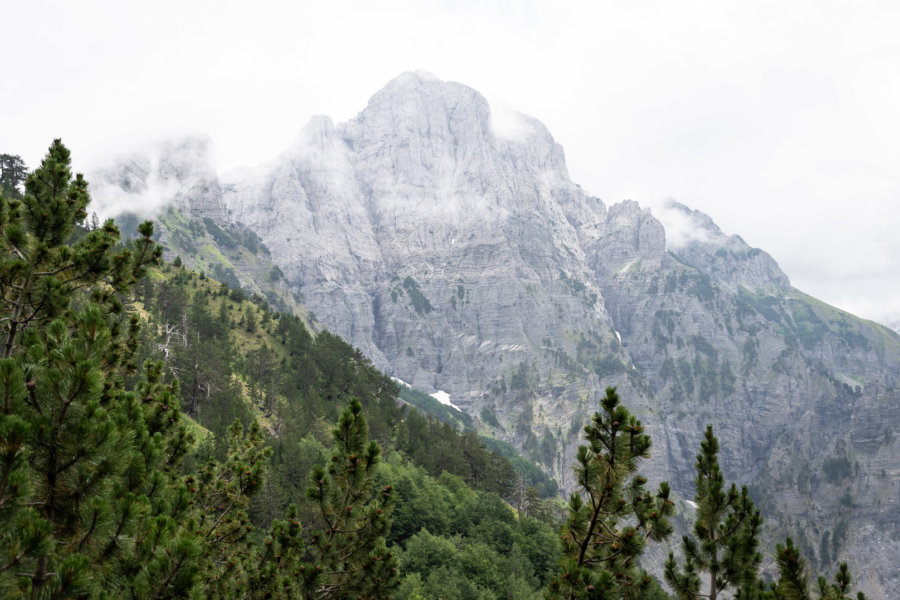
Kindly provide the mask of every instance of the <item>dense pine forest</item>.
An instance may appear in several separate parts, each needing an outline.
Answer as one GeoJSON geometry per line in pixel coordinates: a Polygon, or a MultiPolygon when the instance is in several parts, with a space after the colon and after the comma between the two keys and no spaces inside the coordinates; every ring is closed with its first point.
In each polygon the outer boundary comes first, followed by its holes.
{"type": "Polygon", "coordinates": [[[776,576],[769,582],[759,572],[766,549],[759,548],[761,516],[747,492],[725,482],[717,463],[718,443],[710,427],[698,456],[693,527],[660,571],[669,592],[642,568],[640,558],[647,545],[672,538],[675,503],[665,482],[650,490],[638,469],[651,450],[651,439],[610,387],[588,427],[574,467],[578,489],[564,506],[554,483],[503,444],[481,438],[465,420],[400,387],[338,336],[314,330],[300,317],[273,310],[265,299],[162,259],[150,222],[139,225],[137,238],[123,240],[115,223],[87,219],[88,183],[70,170],[70,152],[57,140],[35,172],[4,154],[0,208],[0,333],[4,337],[0,370],[0,598],[394,598],[405,599],[646,598],[848,598],[851,578],[844,565],[832,581],[813,577],[790,539],[775,549],[776,576]]]}

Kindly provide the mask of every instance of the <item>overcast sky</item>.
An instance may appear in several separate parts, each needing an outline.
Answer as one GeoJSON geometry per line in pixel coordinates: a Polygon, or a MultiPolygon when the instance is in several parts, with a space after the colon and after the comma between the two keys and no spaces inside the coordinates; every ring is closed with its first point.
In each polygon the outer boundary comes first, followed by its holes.
{"type": "Polygon", "coordinates": [[[508,106],[541,119],[564,147],[572,179],[609,204],[628,197],[650,207],[670,197],[710,214],[721,228],[772,254],[796,287],[851,312],[878,320],[900,318],[900,1],[752,1],[553,1],[295,0],[291,2],[155,0],[149,2],[28,0],[4,5],[2,46],[7,59],[0,90],[0,152],[19,154],[34,168],[53,137],[63,137],[81,169],[143,140],[184,132],[208,133],[215,141],[219,170],[267,161],[289,145],[312,114],[327,114],[342,122],[359,112],[373,93],[402,71],[422,69],[480,90],[493,103],[508,106]]]}

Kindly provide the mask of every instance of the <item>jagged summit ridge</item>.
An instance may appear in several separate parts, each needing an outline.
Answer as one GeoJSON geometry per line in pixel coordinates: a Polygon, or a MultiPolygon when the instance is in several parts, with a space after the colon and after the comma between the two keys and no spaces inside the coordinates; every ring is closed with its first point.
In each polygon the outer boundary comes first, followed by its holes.
{"type": "Polygon", "coordinates": [[[489,103],[480,93],[462,84],[442,81],[432,76],[416,72],[401,75],[375,94],[361,113],[340,128],[344,139],[350,144],[357,163],[361,163],[363,172],[371,176],[390,170],[391,178],[373,178],[364,181],[375,195],[394,194],[398,187],[428,188],[448,198],[490,192],[482,186],[494,177],[513,179],[522,167],[556,173],[568,180],[562,150],[542,124],[522,115],[516,117],[530,134],[526,138],[513,139],[497,134],[489,103]]]}
{"type": "MultiPolygon", "coordinates": [[[[466,280],[489,295],[481,256],[497,256],[494,285],[507,290],[559,281],[560,271],[586,281],[583,271],[570,257],[582,253],[576,234],[556,197],[567,201],[584,194],[568,179],[561,149],[541,125],[525,143],[496,136],[492,128],[489,103],[479,93],[466,86],[412,73],[401,75],[372,97],[366,109],[348,123],[334,125],[329,119],[316,117],[305,127],[296,144],[262,175],[229,185],[225,198],[231,217],[267,234],[276,255],[298,257],[285,260],[288,275],[301,284],[315,313],[339,310],[334,321],[357,326],[353,330],[337,327],[386,369],[392,364],[374,338],[391,334],[375,330],[375,312],[387,305],[378,299],[391,297],[393,278],[417,280],[451,270],[464,288],[466,280]],[[511,268],[514,257],[524,257],[529,273],[520,273],[511,268]],[[366,296],[372,318],[356,313],[366,296]],[[290,249],[302,247],[303,259],[290,249]],[[522,239],[541,242],[522,245],[522,239]],[[335,247],[335,237],[346,242],[335,247]]],[[[431,361],[435,370],[447,359],[439,350],[431,361]]],[[[411,360],[400,375],[415,382],[411,360]]],[[[431,387],[439,384],[432,375],[417,384],[431,387]]],[[[524,346],[521,331],[513,343],[497,346],[524,346]]],[[[444,340],[443,325],[432,333],[444,340]]]]}
{"type": "MultiPolygon", "coordinates": [[[[518,289],[527,306],[538,288],[545,294],[577,295],[581,301],[556,309],[568,321],[598,321],[601,337],[617,330],[608,313],[603,290],[609,280],[638,266],[643,270],[666,268],[673,258],[666,253],[666,231],[650,211],[630,201],[608,208],[599,199],[586,196],[568,177],[563,150],[540,122],[521,115],[514,116],[529,134],[524,136],[498,136],[489,102],[474,89],[421,72],[404,72],[371,97],[365,109],[347,123],[334,124],[328,117],[313,117],[291,149],[262,171],[228,184],[224,199],[231,219],[257,229],[283,263],[289,277],[300,285],[310,307],[330,325],[366,351],[378,365],[427,389],[455,388],[445,369],[446,355],[465,356],[467,352],[448,338],[485,340],[484,329],[469,331],[472,322],[437,301],[427,304],[435,313],[415,311],[410,325],[417,332],[425,328],[431,340],[420,359],[388,342],[408,316],[389,309],[405,291],[395,285],[411,277],[423,293],[435,282],[484,292],[492,307],[506,294],[518,289]]],[[[691,220],[696,236],[677,248],[678,260],[728,289],[786,289],[790,283],[768,254],[749,248],[736,236],[725,236],[708,217],[679,205],[672,208],[691,220]]],[[[541,346],[524,322],[512,328],[493,319],[502,342],[489,338],[497,347],[534,348],[541,346]]],[[[468,393],[480,393],[487,381],[477,384],[466,374],[468,393]]],[[[545,319],[535,317],[527,322],[538,327],[545,319]]]]}
{"type": "Polygon", "coordinates": [[[683,220],[683,224],[678,228],[683,234],[672,246],[672,250],[681,260],[707,274],[719,284],[734,289],[742,286],[751,289],[785,290],[791,286],[789,280],[771,256],[762,250],[750,247],[739,235],[725,235],[709,216],[675,201],[669,201],[665,207],[668,218],[674,216],[683,220]]]}

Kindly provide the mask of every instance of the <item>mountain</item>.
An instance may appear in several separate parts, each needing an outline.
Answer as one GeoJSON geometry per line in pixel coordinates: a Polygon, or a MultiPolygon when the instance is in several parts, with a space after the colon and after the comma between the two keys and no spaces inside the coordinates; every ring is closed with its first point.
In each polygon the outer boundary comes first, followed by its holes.
{"type": "MultiPolygon", "coordinates": [[[[563,150],[540,122],[523,115],[495,115],[486,99],[471,88],[418,72],[400,75],[372,97],[363,112],[344,124],[315,116],[291,147],[266,165],[225,175],[215,190],[218,215],[194,206],[189,190],[177,198],[180,213],[253,232],[269,251],[287,286],[318,321],[360,349],[379,368],[427,393],[445,392],[483,431],[515,444],[570,490],[572,459],[583,427],[606,386],[613,385],[643,420],[654,442],[650,479],[667,479],[682,497],[693,497],[693,461],[706,423],[712,423],[723,447],[720,460],[727,478],[749,485],[774,534],[793,536],[815,567],[846,559],[872,598],[900,597],[900,582],[891,559],[900,551],[900,442],[896,433],[900,417],[900,336],[883,326],[848,315],[795,289],[770,255],[722,232],[708,216],[675,203],[666,209],[688,228],[669,242],[663,222],[633,200],[609,204],[588,195],[568,177],[563,150]]],[[[237,274],[241,283],[264,288],[266,284],[251,270],[237,274]]],[[[200,207],[211,206],[208,195],[199,194],[200,207]]]]}
{"type": "Polygon", "coordinates": [[[158,223],[159,241],[167,250],[170,260],[181,255],[195,269],[209,274],[219,281],[264,296],[276,309],[306,317],[306,310],[297,300],[296,287],[284,279],[284,275],[273,261],[271,252],[255,233],[242,225],[227,221],[220,181],[214,167],[212,143],[208,137],[192,136],[177,140],[165,141],[143,151],[120,157],[90,175],[90,188],[94,200],[91,207],[104,218],[115,216],[125,236],[135,235],[139,222],[150,217],[158,223]]]}

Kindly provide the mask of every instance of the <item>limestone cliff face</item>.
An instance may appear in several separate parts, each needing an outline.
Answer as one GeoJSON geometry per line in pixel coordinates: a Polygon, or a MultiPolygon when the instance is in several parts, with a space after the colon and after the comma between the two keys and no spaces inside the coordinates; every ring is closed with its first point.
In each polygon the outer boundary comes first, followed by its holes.
{"type": "MultiPolygon", "coordinates": [[[[728,478],[748,485],[776,532],[794,537],[812,559],[830,569],[837,558],[848,561],[873,598],[900,597],[900,584],[892,561],[900,549],[900,396],[900,339],[895,332],[834,309],[793,288],[772,257],[719,230],[709,217],[679,205],[671,207],[690,225],[690,236],[667,243],[667,231],[649,210],[629,201],[610,205],[587,195],[568,178],[562,149],[540,123],[520,114],[500,120],[477,91],[421,73],[406,73],[386,85],[357,117],[341,125],[319,116],[303,129],[295,144],[268,165],[227,176],[222,183],[222,220],[242,223],[257,233],[316,319],[360,348],[381,368],[425,391],[444,390],[489,433],[513,442],[570,487],[571,462],[581,431],[605,385],[617,385],[626,403],[641,415],[655,442],[650,477],[670,480],[678,493],[692,497],[693,461],[706,423],[712,423],[721,442],[723,467],[728,478]]],[[[210,204],[200,193],[198,208],[190,200],[183,211],[204,214],[210,204]]]]}
{"type": "MultiPolygon", "coordinates": [[[[532,432],[532,417],[524,417],[541,398],[530,398],[540,380],[550,376],[542,356],[558,345],[574,355],[577,335],[585,332],[609,345],[615,337],[598,288],[591,282],[576,227],[568,219],[575,214],[595,225],[605,223],[605,205],[587,197],[567,177],[562,150],[540,123],[521,115],[516,139],[505,138],[493,130],[488,102],[471,88],[410,72],[389,83],[357,118],[338,127],[325,118],[313,119],[293,147],[251,179],[240,177],[224,186],[229,217],[256,229],[281,262],[288,278],[299,283],[306,303],[322,322],[365,351],[379,367],[429,392],[440,388],[454,393],[454,402],[474,412],[497,411],[522,422],[519,430],[532,432]]],[[[559,411],[547,397],[547,414],[559,411]]],[[[614,351],[618,361],[626,360],[620,350],[614,351]]]]}

